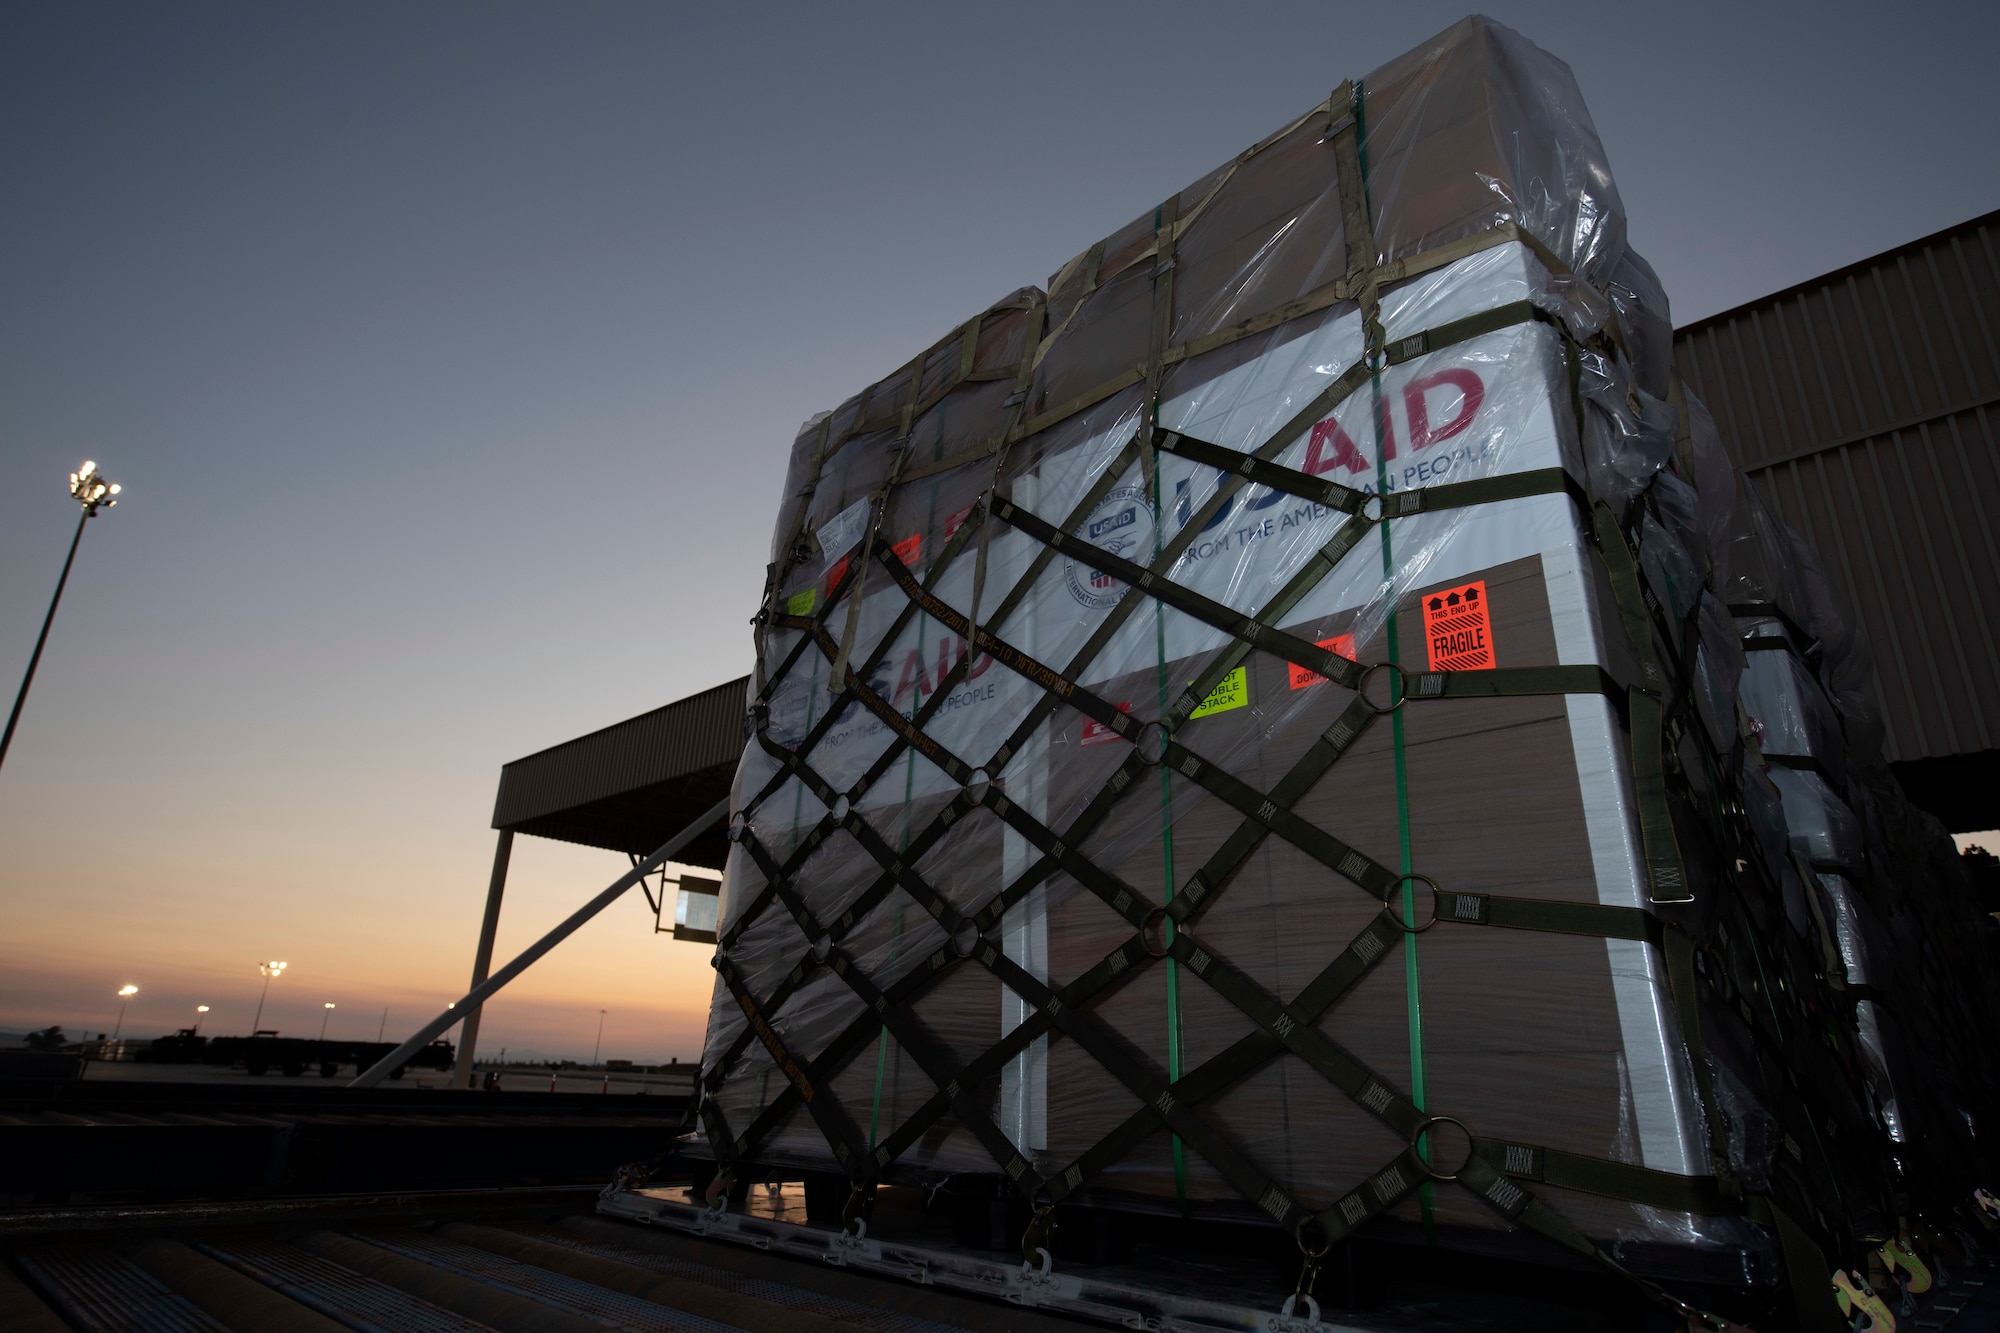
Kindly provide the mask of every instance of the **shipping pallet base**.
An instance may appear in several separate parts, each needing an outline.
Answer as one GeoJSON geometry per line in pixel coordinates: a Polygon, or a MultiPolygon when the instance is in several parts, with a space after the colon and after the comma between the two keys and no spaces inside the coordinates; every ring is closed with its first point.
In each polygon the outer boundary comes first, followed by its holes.
{"type": "Polygon", "coordinates": [[[738,1244],[796,1259],[821,1262],[880,1276],[1008,1302],[1073,1317],[1130,1328],[1185,1333],[1370,1333],[1366,1330],[1320,1318],[1316,1301],[1294,1315],[1186,1296],[1071,1271],[1057,1272],[1046,1257],[1038,1270],[1016,1259],[982,1257],[918,1243],[843,1234],[801,1224],[761,1217],[730,1209],[725,1196],[720,1207],[701,1207],[646,1192],[606,1190],[597,1207],[600,1215],[738,1244]]]}
{"type": "MultiPolygon", "coordinates": [[[[828,1228],[747,1211],[724,1195],[712,1208],[684,1201],[676,1187],[624,1191],[615,1187],[603,1191],[596,1209],[601,1216],[739,1245],[790,1259],[825,1264],[941,1290],[999,1300],[1064,1316],[1154,1333],[1380,1333],[1384,1322],[1361,1313],[1356,1324],[1312,1301],[1294,1312],[1256,1306],[1247,1300],[1171,1290],[1168,1286],[1092,1271],[1089,1265],[1060,1266],[1046,1260],[1036,1269],[1005,1253],[980,1254],[928,1238],[893,1238],[847,1235],[828,1228]]],[[[1906,1310],[1898,1322],[1902,1328],[1949,1333],[1993,1333],[2000,1328],[2000,1284],[1984,1259],[1958,1272],[1948,1285],[1923,1297],[1913,1318],[1906,1310]]],[[[1518,1326],[1498,1311],[1487,1311],[1481,1328],[1544,1327],[1533,1314],[1522,1308],[1518,1326]]],[[[1648,1309],[1618,1326],[1667,1327],[1664,1315],[1648,1309]]]]}

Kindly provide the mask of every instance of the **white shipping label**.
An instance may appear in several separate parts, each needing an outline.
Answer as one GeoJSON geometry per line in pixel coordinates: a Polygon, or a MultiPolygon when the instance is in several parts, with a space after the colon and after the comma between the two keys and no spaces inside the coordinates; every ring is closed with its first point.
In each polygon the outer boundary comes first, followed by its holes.
{"type": "Polygon", "coordinates": [[[871,500],[866,496],[839,512],[816,530],[815,536],[821,548],[824,561],[830,565],[859,544],[867,531],[871,509],[871,500]]]}

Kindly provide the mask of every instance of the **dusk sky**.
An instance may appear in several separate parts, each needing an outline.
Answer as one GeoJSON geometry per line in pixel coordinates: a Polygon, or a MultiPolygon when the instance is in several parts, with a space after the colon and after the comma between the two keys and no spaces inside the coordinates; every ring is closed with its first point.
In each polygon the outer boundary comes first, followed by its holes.
{"type": "MultiPolygon", "coordinates": [[[[140,985],[123,1030],[158,1036],[213,1005],[205,1031],[248,1032],[263,958],[287,959],[263,1025],[312,1036],[330,1000],[335,1035],[401,1037],[465,988],[491,853],[490,813],[501,763],[743,673],[787,448],[798,425],[1315,103],[1467,13],[1448,4],[465,4],[10,4],[0,9],[0,685],[11,703],[77,517],[64,480],[88,456],[125,487],[123,505],[91,523],[19,733],[0,773],[0,1030],[110,1031],[122,983],[140,985]]],[[[1572,65],[1611,157],[1637,247],[1660,271],[1683,324],[2000,206],[2000,149],[1992,69],[2000,6],[1964,5],[1778,5],[1491,4],[1490,12],[1572,65]]],[[[635,892],[489,1005],[481,1047],[587,1057],[601,1007],[607,1056],[694,1059],[710,991],[709,949],[656,936],[635,892]]],[[[625,868],[614,853],[518,840],[499,955],[523,946],[625,868]]]]}

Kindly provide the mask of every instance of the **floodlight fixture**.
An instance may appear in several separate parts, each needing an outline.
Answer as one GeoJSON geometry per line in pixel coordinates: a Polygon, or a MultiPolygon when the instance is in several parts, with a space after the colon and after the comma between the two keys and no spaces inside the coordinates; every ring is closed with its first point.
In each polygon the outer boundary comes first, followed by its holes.
{"type": "Polygon", "coordinates": [[[138,993],[139,989],[136,985],[128,983],[122,986],[116,993],[121,1001],[120,1011],[112,1035],[112,1041],[116,1041],[122,1031],[122,1021],[130,998],[138,993]]]}
{"type": "Polygon", "coordinates": [[[52,599],[36,642],[21,686],[0,740],[0,763],[3,763],[16,729],[54,618],[70,573],[85,523],[100,510],[115,507],[122,487],[105,479],[94,461],[86,460],[79,470],[69,476],[70,493],[79,502],[82,511],[52,599]]]}
{"type": "Polygon", "coordinates": [[[70,474],[69,480],[70,492],[83,508],[85,517],[94,516],[98,509],[114,508],[122,489],[121,485],[107,481],[97,470],[96,462],[87,460],[77,472],[70,474]]]}
{"type": "Polygon", "coordinates": [[[253,1018],[252,1037],[258,1032],[261,1019],[261,1011],[267,996],[271,979],[280,975],[288,966],[287,962],[274,960],[257,964],[264,978],[264,982],[256,1012],[253,1018]]]}

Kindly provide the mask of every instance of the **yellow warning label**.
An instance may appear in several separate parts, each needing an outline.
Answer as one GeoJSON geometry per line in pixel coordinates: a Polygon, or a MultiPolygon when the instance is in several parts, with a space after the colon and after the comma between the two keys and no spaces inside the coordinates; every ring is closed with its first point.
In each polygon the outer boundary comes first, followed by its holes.
{"type": "Polygon", "coordinates": [[[1242,707],[1248,704],[1247,667],[1239,666],[1222,679],[1188,717],[1193,720],[1242,707]]]}
{"type": "Polygon", "coordinates": [[[810,587],[792,595],[787,602],[787,614],[801,616],[811,614],[816,604],[816,589],[810,587]]]}

